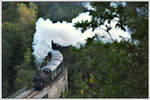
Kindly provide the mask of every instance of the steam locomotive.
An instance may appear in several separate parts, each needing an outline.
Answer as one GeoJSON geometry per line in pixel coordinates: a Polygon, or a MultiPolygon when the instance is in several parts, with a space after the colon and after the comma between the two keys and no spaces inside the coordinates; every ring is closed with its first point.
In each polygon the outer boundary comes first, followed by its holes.
{"type": "Polygon", "coordinates": [[[47,64],[41,68],[39,72],[37,72],[35,76],[34,76],[32,80],[33,84],[33,88],[37,91],[43,89],[45,87],[58,77],[59,75],[63,69],[63,56],[61,52],[57,50],[55,50],[51,52],[51,59],[48,64],[47,64]]]}

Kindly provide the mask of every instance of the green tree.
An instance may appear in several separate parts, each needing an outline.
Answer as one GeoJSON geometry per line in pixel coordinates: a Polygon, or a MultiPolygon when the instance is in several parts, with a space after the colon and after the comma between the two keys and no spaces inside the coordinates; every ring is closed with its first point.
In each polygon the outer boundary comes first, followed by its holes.
{"type": "Polygon", "coordinates": [[[72,48],[71,52],[75,57],[75,64],[69,66],[69,91],[63,94],[64,97],[99,97],[106,98],[110,97],[121,98],[129,97],[135,98],[139,97],[140,98],[148,98],[148,7],[148,2],[136,3],[127,3],[124,6],[122,2],[114,2],[113,7],[110,2],[104,3],[106,2],[92,2],[91,4],[96,10],[89,12],[92,16],[92,22],[87,22],[76,23],[74,27],[80,28],[84,31],[89,28],[93,28],[93,30],[98,27],[101,27],[101,25],[106,25],[106,31],[109,35],[109,30],[111,30],[111,21],[117,21],[116,28],[120,28],[125,31],[127,31],[125,27],[128,27],[132,37],[132,41],[127,41],[123,40],[120,42],[113,41],[112,43],[104,43],[100,41],[94,41],[94,37],[90,39],[87,39],[87,44],[79,49],[72,48]],[[109,26],[104,24],[107,20],[109,26]],[[141,22],[143,25],[139,26],[141,22]],[[115,19],[118,18],[118,20],[115,19]]]}
{"type": "Polygon", "coordinates": [[[32,40],[35,29],[35,25],[37,10],[37,6],[32,3],[26,3],[4,2],[2,7],[3,11],[2,14],[3,12],[2,35],[2,51],[3,49],[2,56],[2,61],[3,87],[3,97],[6,97],[17,90],[18,89],[24,86],[28,87],[30,86],[29,83],[31,83],[31,75],[35,73],[34,68],[35,70],[34,65],[33,60],[34,62],[34,58],[32,55],[32,40]],[[24,84],[23,85],[24,80],[26,80],[26,83],[24,84]],[[24,76],[25,74],[26,74],[30,76],[24,76]],[[22,84],[18,86],[17,84],[22,84]],[[23,83],[19,83],[20,82],[21,82],[23,83]]]}
{"type": "Polygon", "coordinates": [[[40,3],[38,2],[36,3],[35,3],[38,7],[38,18],[41,17],[45,18],[49,18],[54,22],[61,21],[59,22],[66,21],[71,22],[73,18],[79,15],[79,13],[84,12],[82,11],[87,11],[87,9],[83,7],[80,3],[74,2],[40,2],[40,3]]]}
{"type": "Polygon", "coordinates": [[[32,4],[34,3],[29,3],[29,7],[28,8],[25,4],[19,3],[18,2],[18,6],[17,10],[20,16],[20,18],[18,19],[20,23],[19,22],[20,27],[19,30],[21,34],[21,39],[22,37],[24,51],[23,55],[24,57],[24,61],[18,65],[16,67],[17,73],[17,77],[15,83],[16,81],[16,88],[18,89],[24,87],[30,87],[31,85],[31,80],[33,76],[33,74],[35,74],[34,68],[32,67],[34,67],[32,56],[32,50],[31,52],[32,46],[32,41],[34,32],[36,17],[37,9],[36,5],[32,4]],[[19,83],[20,84],[19,86],[21,87],[18,87],[18,85],[19,83]],[[23,76],[26,74],[27,74],[27,76],[23,76]]]}
{"type": "Polygon", "coordinates": [[[18,64],[23,61],[22,57],[23,49],[19,47],[23,46],[22,45],[22,40],[21,40],[19,35],[18,32],[19,31],[17,27],[19,26],[17,24],[13,24],[9,22],[6,22],[2,24],[2,30],[3,28],[2,37],[2,51],[3,49],[2,56],[2,68],[3,76],[2,80],[3,78],[3,83],[4,83],[6,87],[3,87],[3,91],[5,91],[8,93],[5,94],[5,92],[4,93],[5,96],[9,94],[10,94],[10,93],[15,91],[15,89],[12,90],[14,83],[15,85],[14,81],[16,73],[14,66],[17,64],[18,64]],[[21,52],[16,52],[19,50],[21,52]],[[5,83],[6,80],[6,85],[5,83]],[[18,59],[19,58],[21,59],[18,59]]]}

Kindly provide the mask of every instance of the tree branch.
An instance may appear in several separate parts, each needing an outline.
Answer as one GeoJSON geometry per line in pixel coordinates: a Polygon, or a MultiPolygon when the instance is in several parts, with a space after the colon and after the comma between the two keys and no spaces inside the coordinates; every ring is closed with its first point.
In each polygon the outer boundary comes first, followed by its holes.
{"type": "Polygon", "coordinates": [[[109,34],[109,35],[112,41],[114,42],[113,38],[112,37],[109,32],[109,31],[104,30],[109,34]]]}
{"type": "Polygon", "coordinates": [[[98,28],[100,28],[106,32],[107,32],[113,42],[114,42],[114,40],[109,32],[109,31],[106,30],[100,27],[98,28]]]}

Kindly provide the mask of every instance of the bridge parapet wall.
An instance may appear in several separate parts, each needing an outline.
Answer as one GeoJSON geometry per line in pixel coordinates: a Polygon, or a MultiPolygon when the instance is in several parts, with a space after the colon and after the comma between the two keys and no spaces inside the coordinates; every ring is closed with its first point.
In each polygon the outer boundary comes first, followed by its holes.
{"type": "Polygon", "coordinates": [[[48,98],[59,98],[63,92],[67,91],[68,89],[68,71],[65,67],[63,74],[56,83],[53,84],[50,89],[48,94],[48,98]]]}

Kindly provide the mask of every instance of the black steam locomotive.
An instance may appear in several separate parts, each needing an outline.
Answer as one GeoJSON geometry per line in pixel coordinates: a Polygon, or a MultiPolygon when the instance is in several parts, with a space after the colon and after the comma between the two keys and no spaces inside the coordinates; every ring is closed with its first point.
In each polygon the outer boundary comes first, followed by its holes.
{"type": "Polygon", "coordinates": [[[63,56],[61,52],[57,50],[55,50],[51,52],[51,59],[48,64],[47,64],[41,68],[41,70],[37,73],[36,74],[33,78],[32,80],[33,82],[33,86],[35,90],[40,90],[47,86],[49,84],[59,76],[59,75],[63,69],[63,62],[62,64],[63,60],[63,56]]]}

